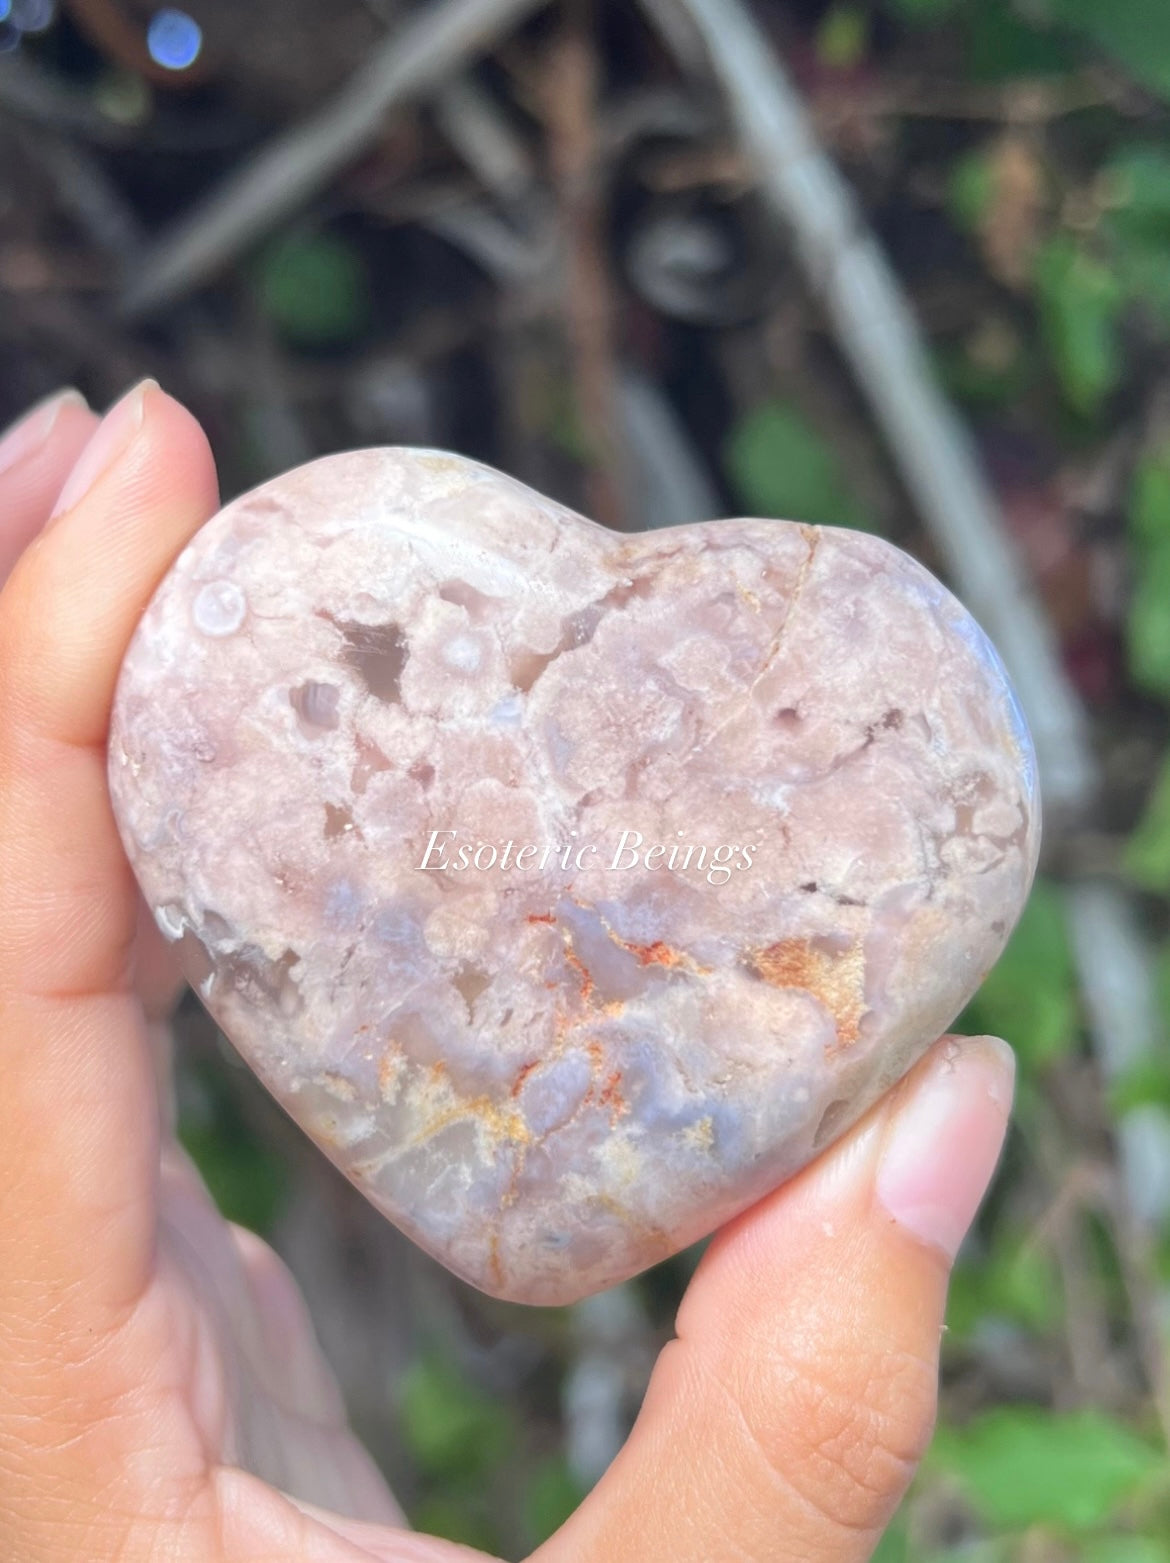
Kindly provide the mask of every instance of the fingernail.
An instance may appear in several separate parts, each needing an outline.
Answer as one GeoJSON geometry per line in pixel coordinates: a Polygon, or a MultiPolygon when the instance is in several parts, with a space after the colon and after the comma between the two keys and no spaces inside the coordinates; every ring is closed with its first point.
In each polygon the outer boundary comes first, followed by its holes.
{"type": "Polygon", "coordinates": [[[128,446],[142,424],[146,395],[158,385],[153,379],[146,379],[139,383],[111,408],[87,443],[63,488],[52,513],[54,519],[71,509],[81,500],[128,446]]]}
{"type": "Polygon", "coordinates": [[[41,401],[0,435],[0,474],[4,473],[37,451],[48,439],[62,412],[69,406],[87,407],[87,403],[80,392],[71,387],[55,393],[41,401]]]}
{"type": "Polygon", "coordinates": [[[877,1198],[891,1218],[920,1241],[939,1248],[953,1261],[991,1181],[1003,1143],[1013,1092],[1015,1061],[1011,1048],[997,1038],[950,1038],[935,1052],[924,1074],[910,1080],[904,1100],[897,1102],[883,1147],[876,1180],[877,1198]]]}

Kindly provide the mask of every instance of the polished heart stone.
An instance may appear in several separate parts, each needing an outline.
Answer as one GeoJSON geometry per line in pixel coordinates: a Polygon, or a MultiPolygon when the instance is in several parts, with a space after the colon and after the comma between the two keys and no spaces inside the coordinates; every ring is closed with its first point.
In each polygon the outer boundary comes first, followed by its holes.
{"type": "Polygon", "coordinates": [[[292,1116],[385,1214],[461,1277],[494,1294],[534,1303],[563,1303],[625,1278],[713,1229],[788,1176],[844,1131],[954,1019],[1002,948],[1031,883],[1040,829],[1031,742],[997,656],[967,612],[925,569],[888,543],[854,532],[759,520],[728,521],[631,536],[612,534],[469,460],[427,451],[373,450],[317,461],[234,502],[201,530],[161,585],[130,647],[116,691],[109,778],[125,847],[157,920],[216,1021],[292,1116]]]}

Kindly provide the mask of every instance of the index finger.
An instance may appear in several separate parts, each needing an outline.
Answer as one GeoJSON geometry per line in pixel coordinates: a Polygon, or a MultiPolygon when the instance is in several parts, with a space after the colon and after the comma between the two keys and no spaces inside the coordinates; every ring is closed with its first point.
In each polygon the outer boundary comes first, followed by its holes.
{"type": "Polygon", "coordinates": [[[22,553],[47,518],[66,477],[99,422],[78,391],[67,389],[39,403],[0,436],[0,588],[22,553]]]}
{"type": "Polygon", "coordinates": [[[26,1332],[44,1327],[50,1300],[60,1329],[61,1298],[83,1299],[86,1309],[126,1303],[143,1283],[152,1252],[157,1161],[157,1114],[152,1060],[139,1006],[130,988],[137,896],[111,811],[106,780],[105,741],[114,689],[125,647],[156,586],[177,553],[216,506],[215,470],[205,438],[192,416],[149,381],[118,403],[86,448],[64,492],[65,509],[29,544],[0,595],[0,926],[0,1186],[0,1322],[26,1332]]]}

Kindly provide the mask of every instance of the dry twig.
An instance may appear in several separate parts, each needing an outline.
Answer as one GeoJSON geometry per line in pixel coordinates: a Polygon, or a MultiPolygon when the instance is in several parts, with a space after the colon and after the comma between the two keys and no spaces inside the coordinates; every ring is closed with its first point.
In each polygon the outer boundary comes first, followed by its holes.
{"type": "Polygon", "coordinates": [[[336,172],[376,139],[388,111],[429,93],[461,69],[503,31],[539,7],[544,0],[437,0],[392,37],[323,110],[275,139],[248,164],[225,181],[167,232],[144,257],[136,279],[123,295],[122,308],[131,317],[145,314],[186,294],[215,274],[265,233],[318,193],[336,172]]]}
{"type": "Polygon", "coordinates": [[[21,55],[11,55],[0,60],[0,109],[13,116],[61,132],[73,133],[98,144],[123,145],[131,140],[132,132],[102,114],[87,95],[78,89],[68,86],[21,55]]]}
{"type": "Polygon", "coordinates": [[[1060,815],[1080,814],[1091,800],[1096,778],[1083,710],[1061,669],[1050,627],[1025,581],[1021,565],[1007,539],[994,498],[976,462],[963,429],[936,386],[911,309],[878,243],[866,228],[847,185],[818,145],[808,114],[771,45],[740,0],[676,0],[701,39],[765,198],[790,229],[810,287],[822,300],[842,348],[870,402],[902,477],[926,520],[969,607],[993,635],[1014,676],[1035,737],[1047,802],[1060,815]]]}
{"type": "Polygon", "coordinates": [[[566,24],[552,46],[545,73],[543,100],[562,221],[564,300],[570,335],[578,408],[588,449],[590,503],[595,520],[614,527],[629,526],[618,483],[621,461],[616,409],[612,305],[604,233],[599,147],[596,123],[597,61],[584,17],[572,6],[566,24]]]}

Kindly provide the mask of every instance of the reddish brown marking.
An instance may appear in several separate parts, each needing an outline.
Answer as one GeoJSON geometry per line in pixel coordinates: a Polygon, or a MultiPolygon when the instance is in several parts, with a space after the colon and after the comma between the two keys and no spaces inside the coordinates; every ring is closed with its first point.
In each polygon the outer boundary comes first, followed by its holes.
{"type": "Polygon", "coordinates": [[[612,1119],[615,1120],[628,1110],[628,1105],[621,1091],[622,1072],[616,1069],[607,1078],[600,1092],[600,1100],[603,1105],[610,1109],[612,1119]]]}
{"type": "Polygon", "coordinates": [[[556,920],[555,915],[546,913],[544,914],[528,914],[527,921],[531,924],[546,924],[550,925],[555,924],[556,920]]]}
{"type": "Polygon", "coordinates": [[[765,948],[745,953],[746,964],[764,981],[777,988],[802,990],[811,994],[832,1014],[836,1022],[837,1046],[846,1046],[858,1041],[860,1020],[865,1013],[864,992],[864,959],[861,946],[855,942],[839,952],[815,940],[797,938],[781,940],[765,948]]]}
{"type": "Polygon", "coordinates": [[[528,1077],[538,1066],[538,1061],[533,1060],[521,1066],[513,1082],[510,1092],[511,1098],[516,1098],[520,1093],[528,1077]]]}
{"type": "Polygon", "coordinates": [[[687,958],[660,940],[647,945],[625,944],[626,949],[633,953],[642,965],[656,964],[672,967],[685,963],[687,958]]]}
{"type": "Polygon", "coordinates": [[[619,946],[636,957],[642,965],[658,964],[668,969],[678,968],[701,974],[706,970],[684,951],[678,950],[660,939],[646,945],[619,939],[611,930],[610,936],[619,946]]]}
{"type": "Polygon", "coordinates": [[[566,940],[565,949],[565,956],[570,966],[577,974],[581,984],[581,999],[587,1003],[594,988],[594,982],[589,972],[570,944],[566,940]]]}

